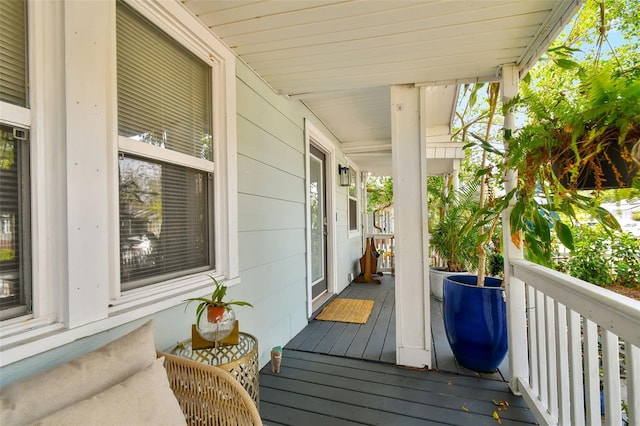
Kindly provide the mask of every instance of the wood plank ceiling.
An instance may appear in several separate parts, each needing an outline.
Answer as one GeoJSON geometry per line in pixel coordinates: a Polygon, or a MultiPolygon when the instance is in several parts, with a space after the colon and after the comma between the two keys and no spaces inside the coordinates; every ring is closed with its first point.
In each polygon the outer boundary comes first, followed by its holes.
{"type": "MultiPolygon", "coordinates": [[[[443,86],[431,94],[432,103],[427,114],[427,127],[434,129],[450,126],[457,84],[498,79],[501,64],[518,64],[524,73],[533,64],[575,12],[583,0],[482,1],[406,0],[265,0],[183,0],[183,4],[207,26],[278,93],[304,102],[327,126],[342,143],[344,152],[364,169],[374,170],[374,162],[367,167],[367,159],[359,154],[381,154],[390,148],[390,105],[389,86],[396,84],[413,84],[423,86],[443,86]]],[[[441,130],[432,130],[430,134],[444,136],[441,130]]]]}

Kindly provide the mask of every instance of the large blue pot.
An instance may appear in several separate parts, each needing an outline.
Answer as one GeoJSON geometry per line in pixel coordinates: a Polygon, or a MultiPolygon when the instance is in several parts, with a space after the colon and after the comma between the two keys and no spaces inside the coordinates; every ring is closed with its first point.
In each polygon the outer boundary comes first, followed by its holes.
{"type": "Polygon", "coordinates": [[[453,353],[459,363],[466,368],[479,372],[491,372],[496,370],[507,354],[507,334],[506,305],[501,286],[502,280],[489,277],[485,278],[485,287],[477,287],[477,276],[467,275],[452,275],[445,278],[443,282],[443,312],[446,334],[453,353]]]}

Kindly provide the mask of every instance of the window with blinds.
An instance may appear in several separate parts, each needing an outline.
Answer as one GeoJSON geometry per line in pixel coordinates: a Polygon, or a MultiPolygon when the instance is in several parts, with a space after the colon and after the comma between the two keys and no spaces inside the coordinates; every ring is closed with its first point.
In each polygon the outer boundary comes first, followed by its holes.
{"type": "Polygon", "coordinates": [[[213,161],[211,67],[124,3],[117,2],[117,49],[118,119],[119,135],[135,142],[127,147],[150,145],[168,154],[151,158],[145,157],[146,150],[121,152],[119,162],[120,250],[121,288],[126,290],[199,271],[213,268],[213,174],[209,171],[186,166],[183,160],[172,162],[172,151],[209,162],[213,161]]]}
{"type": "Polygon", "coordinates": [[[27,64],[26,1],[0,1],[0,64],[0,101],[24,107],[28,107],[28,79],[27,64]]]}
{"type": "Polygon", "coordinates": [[[349,200],[348,204],[349,222],[349,231],[358,231],[358,208],[357,185],[357,177],[356,172],[353,167],[349,167],[349,200]]]}

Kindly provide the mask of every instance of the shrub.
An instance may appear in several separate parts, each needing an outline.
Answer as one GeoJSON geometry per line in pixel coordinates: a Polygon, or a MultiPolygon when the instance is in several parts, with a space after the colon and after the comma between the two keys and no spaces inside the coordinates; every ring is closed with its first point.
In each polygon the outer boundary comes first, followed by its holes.
{"type": "Polygon", "coordinates": [[[574,229],[574,248],[568,260],[563,265],[557,265],[556,269],[567,273],[572,276],[604,287],[614,284],[618,284],[632,288],[640,287],[640,240],[636,239],[632,234],[623,232],[608,233],[600,225],[592,227],[584,226],[574,229]]]}
{"type": "Polygon", "coordinates": [[[600,226],[588,227],[584,226],[576,229],[574,240],[574,248],[567,262],[567,266],[568,274],[575,277],[603,287],[610,286],[613,282],[613,275],[614,267],[611,257],[607,255],[609,248],[608,235],[600,226]]]}
{"type": "Polygon", "coordinates": [[[632,288],[640,288],[640,239],[636,239],[632,234],[623,232],[614,234],[611,245],[611,254],[615,267],[615,283],[632,288]]]}

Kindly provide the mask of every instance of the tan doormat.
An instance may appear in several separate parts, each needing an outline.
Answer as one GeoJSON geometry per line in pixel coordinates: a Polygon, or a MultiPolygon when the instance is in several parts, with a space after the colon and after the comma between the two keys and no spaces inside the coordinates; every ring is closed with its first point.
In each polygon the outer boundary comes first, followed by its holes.
{"type": "Polygon", "coordinates": [[[374,304],[373,300],[350,299],[340,298],[336,298],[328,304],[316,318],[317,320],[343,322],[365,324],[370,316],[374,304]]]}

